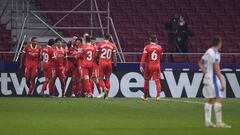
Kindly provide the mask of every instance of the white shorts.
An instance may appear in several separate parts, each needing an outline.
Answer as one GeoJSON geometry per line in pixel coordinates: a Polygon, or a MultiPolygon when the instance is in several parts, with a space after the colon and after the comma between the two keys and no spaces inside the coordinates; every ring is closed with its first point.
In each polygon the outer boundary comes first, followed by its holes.
{"type": "Polygon", "coordinates": [[[212,98],[221,97],[222,99],[223,95],[223,94],[220,90],[220,84],[219,80],[215,81],[211,81],[210,79],[208,80],[204,80],[204,85],[203,89],[202,93],[203,91],[203,96],[206,98],[212,98]]]}

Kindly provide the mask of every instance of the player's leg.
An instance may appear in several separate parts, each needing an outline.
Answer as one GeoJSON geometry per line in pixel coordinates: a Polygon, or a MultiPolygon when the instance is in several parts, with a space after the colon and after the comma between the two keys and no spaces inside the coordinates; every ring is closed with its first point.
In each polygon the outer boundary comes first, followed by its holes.
{"type": "Polygon", "coordinates": [[[219,95],[216,99],[216,102],[214,104],[214,108],[216,120],[216,127],[221,128],[231,128],[231,126],[226,124],[222,121],[222,99],[219,95]]]}
{"type": "Polygon", "coordinates": [[[30,84],[29,93],[32,95],[34,91],[35,87],[35,80],[37,76],[38,70],[38,66],[34,66],[30,68],[32,69],[31,70],[30,73],[31,71],[30,84]]]}
{"type": "Polygon", "coordinates": [[[160,72],[159,68],[157,68],[153,75],[154,81],[155,79],[156,89],[157,94],[156,97],[156,101],[159,101],[160,99],[161,86],[160,77],[160,72]]]}
{"type": "Polygon", "coordinates": [[[66,78],[65,71],[64,67],[61,67],[59,70],[59,77],[61,84],[62,93],[62,97],[65,97],[65,92],[66,82],[66,78]]]}
{"type": "Polygon", "coordinates": [[[85,91],[84,90],[85,85],[84,87],[84,81],[83,68],[79,66],[78,71],[79,75],[78,86],[77,84],[78,90],[78,94],[80,95],[84,95],[85,91]]]}
{"type": "Polygon", "coordinates": [[[75,97],[75,94],[77,90],[77,83],[78,77],[77,79],[78,75],[77,77],[77,71],[75,67],[73,67],[71,68],[72,76],[72,82],[71,93],[71,97],[75,97]]]}
{"type": "Polygon", "coordinates": [[[85,94],[85,96],[90,97],[92,97],[91,90],[91,85],[89,79],[90,79],[89,74],[89,69],[87,68],[83,68],[84,83],[84,87],[86,91],[85,94]]]}
{"type": "Polygon", "coordinates": [[[51,72],[52,72],[52,76],[50,80],[49,81],[49,95],[54,96],[55,96],[55,84],[56,76],[57,72],[56,74],[56,69],[52,69],[51,72]]]}
{"type": "Polygon", "coordinates": [[[215,96],[214,91],[212,85],[210,85],[210,83],[208,84],[204,84],[203,90],[203,94],[204,96],[207,100],[204,105],[204,110],[205,122],[205,126],[209,128],[216,127],[216,125],[212,123],[211,119],[212,113],[212,108],[215,101],[215,96]]]}
{"type": "Polygon", "coordinates": [[[105,66],[106,65],[100,64],[99,65],[99,82],[100,90],[101,88],[104,92],[106,89],[106,85],[104,81],[105,71],[106,73],[105,69],[106,71],[105,66]]]}
{"type": "Polygon", "coordinates": [[[110,86],[111,88],[110,83],[110,77],[112,73],[112,64],[107,64],[109,65],[106,65],[105,73],[105,77],[107,92],[106,91],[107,96],[106,94],[107,97],[110,91],[110,86]]]}
{"type": "MultiPolygon", "coordinates": [[[[31,83],[30,78],[31,74],[30,69],[31,68],[26,66],[25,69],[25,74],[26,82],[28,89],[30,90],[30,81],[31,83]]],[[[30,95],[30,91],[29,90],[28,93],[26,94],[30,95]]]]}
{"type": "Polygon", "coordinates": [[[50,68],[48,67],[43,67],[43,72],[45,79],[45,81],[43,83],[42,90],[40,94],[40,95],[44,95],[45,92],[47,88],[47,84],[48,85],[50,80],[52,76],[52,73],[50,68]]]}
{"type": "Polygon", "coordinates": [[[150,70],[146,68],[144,74],[144,96],[140,98],[143,100],[148,100],[149,90],[149,80],[150,80],[152,75],[151,74],[150,70]]]}
{"type": "MultiPolygon", "coordinates": [[[[102,97],[101,96],[101,90],[99,84],[99,79],[98,81],[99,74],[98,67],[95,67],[92,75],[92,80],[96,85],[98,92],[99,96],[98,94],[98,98],[102,97]]],[[[94,92],[94,83],[92,89],[94,92]]]]}

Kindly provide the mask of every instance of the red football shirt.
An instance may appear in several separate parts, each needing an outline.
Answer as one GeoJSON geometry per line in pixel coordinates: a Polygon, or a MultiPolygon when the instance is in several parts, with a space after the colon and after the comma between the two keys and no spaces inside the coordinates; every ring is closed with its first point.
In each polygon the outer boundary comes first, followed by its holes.
{"type": "Polygon", "coordinates": [[[67,51],[68,61],[69,62],[73,63],[77,63],[79,57],[78,46],[77,46],[73,45],[75,46],[70,46],[67,51]]]}
{"type": "Polygon", "coordinates": [[[51,46],[47,45],[46,46],[42,48],[42,52],[40,53],[42,53],[43,61],[43,66],[53,66],[54,64],[54,56],[55,58],[54,54],[54,50],[51,46]]]}
{"type": "Polygon", "coordinates": [[[23,53],[25,53],[25,57],[24,62],[25,66],[38,66],[39,62],[40,55],[41,51],[41,47],[37,45],[34,47],[33,48],[32,44],[28,44],[30,45],[25,45],[24,50],[23,48],[23,53]]]}
{"type": "Polygon", "coordinates": [[[55,59],[55,66],[58,66],[56,67],[61,66],[66,66],[63,64],[67,64],[65,63],[66,61],[66,50],[64,48],[60,47],[61,48],[55,47],[54,50],[54,54],[56,58],[55,59]]]}
{"type": "Polygon", "coordinates": [[[80,48],[81,58],[82,58],[81,62],[81,66],[84,67],[93,67],[95,64],[95,58],[96,50],[94,46],[93,46],[89,43],[88,43],[84,45],[80,48]]]}
{"type": "Polygon", "coordinates": [[[112,53],[115,53],[116,52],[116,48],[114,44],[108,41],[103,41],[98,44],[98,48],[97,50],[99,53],[99,62],[112,63],[112,53]]]}
{"type": "Polygon", "coordinates": [[[150,66],[150,65],[155,67],[157,67],[155,66],[160,67],[160,60],[163,53],[162,47],[159,45],[154,43],[150,43],[150,44],[145,45],[143,52],[143,54],[141,59],[141,63],[142,67],[146,59],[146,65],[150,66]]]}

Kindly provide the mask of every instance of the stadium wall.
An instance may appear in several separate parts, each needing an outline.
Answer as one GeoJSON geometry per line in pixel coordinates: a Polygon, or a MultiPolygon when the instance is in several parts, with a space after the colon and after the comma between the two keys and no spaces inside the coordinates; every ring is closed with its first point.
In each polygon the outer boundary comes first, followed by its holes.
{"type": "MultiPolygon", "coordinates": [[[[203,84],[202,83],[204,75],[199,71],[195,69],[198,69],[196,64],[189,65],[183,64],[176,64],[175,66],[167,64],[162,64],[162,71],[161,80],[162,88],[161,97],[172,97],[176,98],[185,97],[193,98],[198,97],[205,97],[202,93],[203,84]],[[183,68],[187,66],[192,68],[183,68]]],[[[138,71],[139,64],[135,63],[126,63],[124,64],[119,64],[119,70],[117,73],[113,73],[111,77],[111,87],[109,95],[111,97],[139,97],[143,95],[143,89],[144,79],[142,74],[138,71]]],[[[26,85],[26,81],[24,76],[23,71],[1,71],[0,76],[0,86],[1,90],[0,92],[0,96],[26,96],[28,89],[26,85]]],[[[222,75],[226,88],[223,94],[226,97],[236,98],[240,98],[240,87],[239,83],[240,77],[240,70],[236,68],[239,65],[229,65],[222,70],[222,75]]],[[[34,93],[36,95],[40,93],[44,79],[40,71],[39,76],[36,80],[36,89],[34,93]]],[[[152,81],[150,81],[150,97],[156,97],[155,83],[152,81]]],[[[68,77],[67,82],[67,95],[70,95],[71,83],[71,77],[68,77]]],[[[56,83],[57,96],[59,93],[61,96],[61,89],[60,82],[57,78],[56,83]]],[[[97,93],[96,86],[94,93],[97,93]]]]}

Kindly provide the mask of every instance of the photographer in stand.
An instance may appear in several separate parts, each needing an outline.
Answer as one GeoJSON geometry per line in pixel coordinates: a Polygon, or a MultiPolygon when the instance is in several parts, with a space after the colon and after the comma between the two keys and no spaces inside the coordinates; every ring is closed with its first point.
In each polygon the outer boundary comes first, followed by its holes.
{"type": "MultiPolygon", "coordinates": [[[[169,41],[168,42],[168,46],[166,51],[171,53],[172,52],[184,53],[188,53],[188,38],[189,36],[193,36],[193,32],[191,30],[188,26],[183,16],[173,15],[171,19],[169,21],[165,23],[165,28],[168,32],[169,41]]],[[[173,62],[174,62],[173,56],[171,54],[170,56],[170,61],[173,62]]],[[[189,61],[187,55],[185,55],[185,59],[187,62],[189,61]]]]}

